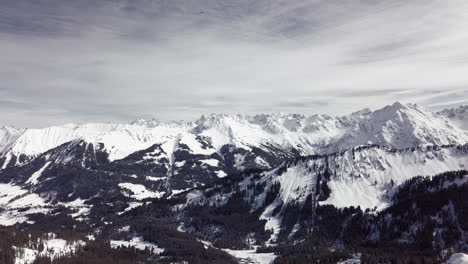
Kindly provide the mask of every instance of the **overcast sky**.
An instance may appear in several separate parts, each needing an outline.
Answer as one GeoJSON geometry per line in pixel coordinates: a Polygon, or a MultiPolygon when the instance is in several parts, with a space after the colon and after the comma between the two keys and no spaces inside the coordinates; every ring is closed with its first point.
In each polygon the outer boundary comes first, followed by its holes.
{"type": "Polygon", "coordinates": [[[468,104],[468,1],[464,0],[169,0],[77,0],[0,0],[0,123],[24,127],[41,127],[60,123],[101,121],[126,122],[136,118],[178,119],[193,120],[203,114],[215,112],[234,113],[249,113],[291,112],[309,114],[320,113],[340,115],[366,107],[375,108],[397,101],[414,102],[432,109],[468,104]]]}

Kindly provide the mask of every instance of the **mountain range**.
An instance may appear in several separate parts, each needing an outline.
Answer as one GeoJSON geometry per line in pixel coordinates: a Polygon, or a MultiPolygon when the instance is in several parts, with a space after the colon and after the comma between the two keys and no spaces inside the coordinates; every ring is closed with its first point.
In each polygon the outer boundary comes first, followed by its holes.
{"type": "MultiPolygon", "coordinates": [[[[398,102],[374,111],[366,109],[343,116],[287,114],[240,115],[214,114],[204,116],[193,122],[165,122],[138,120],[128,124],[95,123],[62,125],[36,129],[21,129],[0,125],[0,225],[19,227],[23,230],[67,230],[107,241],[150,243],[161,250],[151,256],[159,261],[164,259],[185,260],[195,252],[180,252],[180,243],[192,243],[196,251],[213,250],[203,262],[231,261],[228,255],[253,263],[296,263],[313,251],[315,257],[332,248],[327,257],[341,259],[335,249],[352,258],[351,249],[359,249],[363,259],[372,255],[369,250],[382,250],[377,254],[389,254],[384,249],[406,246],[415,250],[407,253],[407,257],[439,261],[448,257],[448,252],[468,251],[468,227],[463,220],[468,214],[466,192],[468,185],[468,106],[432,112],[417,104],[403,104],[398,102]],[[301,252],[286,245],[310,248],[301,252]]],[[[83,238],[85,244],[91,242],[83,238]]]]}
{"type": "Polygon", "coordinates": [[[140,120],[135,121],[130,124],[94,123],[84,124],[70,124],[39,129],[21,129],[5,126],[0,126],[0,155],[8,160],[2,167],[6,167],[11,158],[22,156],[28,160],[63,144],[75,140],[82,140],[94,146],[103,145],[103,151],[107,153],[110,161],[121,159],[137,151],[148,148],[155,144],[161,144],[167,154],[171,155],[178,143],[186,144],[195,153],[203,154],[216,152],[228,145],[247,150],[267,146],[287,151],[295,151],[299,155],[311,155],[343,150],[359,145],[374,144],[402,149],[415,146],[432,144],[437,145],[462,144],[468,142],[468,133],[465,129],[468,122],[468,106],[433,113],[416,104],[402,104],[398,102],[392,105],[373,111],[365,109],[346,116],[334,117],[324,115],[276,114],[251,116],[241,115],[214,114],[203,116],[194,122],[163,122],[140,120]],[[200,149],[200,144],[209,143],[210,147],[200,149]]]}

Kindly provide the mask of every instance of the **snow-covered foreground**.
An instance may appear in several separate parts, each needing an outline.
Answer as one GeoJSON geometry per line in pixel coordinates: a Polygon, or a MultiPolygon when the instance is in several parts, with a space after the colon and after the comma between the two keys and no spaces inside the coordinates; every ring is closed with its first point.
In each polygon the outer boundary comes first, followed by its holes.
{"type": "Polygon", "coordinates": [[[0,208],[5,209],[5,210],[0,211],[0,225],[7,226],[11,226],[18,223],[33,223],[29,221],[27,215],[38,213],[47,213],[54,208],[54,206],[64,206],[64,207],[73,209],[77,212],[69,215],[78,220],[83,220],[83,217],[89,213],[91,206],[85,204],[85,200],[79,199],[71,202],[63,203],[58,203],[57,205],[53,205],[49,203],[43,198],[37,194],[29,191],[13,184],[6,184],[0,183],[0,208]]]}
{"type": "Polygon", "coordinates": [[[39,256],[46,256],[52,259],[54,259],[60,256],[68,254],[76,251],[78,247],[86,245],[84,241],[75,241],[70,243],[63,239],[56,238],[55,234],[49,233],[49,239],[42,240],[44,247],[41,251],[35,249],[27,248],[18,248],[14,247],[16,257],[15,264],[28,264],[33,263],[35,259],[39,256]]]}
{"type": "Polygon", "coordinates": [[[446,263],[447,264],[467,264],[468,262],[468,254],[460,253],[456,253],[452,255],[446,263]]]}
{"type": "MultiPolygon", "coordinates": [[[[58,238],[53,233],[49,233],[47,239],[42,240],[42,244],[44,245],[43,249],[36,249],[25,247],[14,247],[16,257],[15,264],[32,264],[36,258],[40,256],[46,256],[52,259],[75,252],[80,247],[85,245],[86,243],[80,240],[71,242],[58,238]]],[[[142,237],[135,237],[128,241],[122,240],[111,240],[109,245],[113,248],[124,247],[135,247],[136,249],[143,250],[148,249],[156,254],[160,254],[165,250],[152,243],[144,241],[142,237]]]]}
{"type": "Polygon", "coordinates": [[[222,248],[217,248],[213,246],[211,242],[198,239],[198,241],[205,245],[205,249],[206,248],[212,247],[223,251],[234,257],[238,260],[240,264],[271,264],[275,260],[277,256],[273,253],[258,253],[257,254],[256,249],[246,250],[237,250],[222,248]]]}
{"type": "Polygon", "coordinates": [[[119,186],[120,187],[126,190],[123,194],[128,197],[130,197],[138,200],[142,200],[148,198],[158,198],[162,197],[165,193],[166,192],[154,192],[150,190],[149,190],[144,186],[139,184],[125,183],[120,183],[119,186]]]}
{"type": "Polygon", "coordinates": [[[0,208],[7,209],[0,212],[0,225],[9,226],[13,225],[17,223],[22,223],[27,221],[28,219],[25,215],[36,213],[46,213],[50,209],[44,208],[46,204],[44,200],[39,195],[30,192],[18,186],[11,184],[4,184],[0,183],[0,208]],[[18,210],[22,208],[27,208],[27,210],[18,210]]]}
{"type": "Polygon", "coordinates": [[[337,264],[360,264],[361,262],[361,254],[359,253],[355,254],[354,254],[352,258],[348,259],[347,260],[338,262],[337,264]]]}
{"type": "Polygon", "coordinates": [[[136,249],[143,250],[148,249],[154,253],[157,254],[161,254],[164,250],[153,243],[145,241],[142,237],[135,237],[128,241],[120,240],[112,240],[111,239],[110,244],[112,248],[125,247],[135,247],[136,249]]]}
{"type": "Polygon", "coordinates": [[[31,193],[25,190],[18,186],[11,184],[4,184],[0,183],[0,206],[5,207],[13,208],[25,206],[40,206],[45,204],[44,200],[35,193],[31,193]]]}
{"type": "Polygon", "coordinates": [[[222,249],[222,250],[238,259],[240,264],[269,264],[273,263],[273,262],[277,256],[272,253],[256,253],[256,250],[238,250],[226,249],[222,249]]]}

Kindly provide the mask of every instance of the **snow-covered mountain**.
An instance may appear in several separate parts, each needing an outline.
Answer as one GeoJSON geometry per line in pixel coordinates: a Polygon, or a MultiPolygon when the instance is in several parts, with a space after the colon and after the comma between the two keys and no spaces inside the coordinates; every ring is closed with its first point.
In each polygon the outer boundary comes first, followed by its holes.
{"type": "Polygon", "coordinates": [[[2,154],[11,150],[12,146],[16,141],[18,138],[24,131],[13,127],[8,126],[0,125],[0,153],[3,153],[2,154]]]}
{"type": "Polygon", "coordinates": [[[369,144],[375,144],[383,146],[391,146],[399,149],[430,144],[436,145],[459,144],[466,143],[467,131],[459,129],[437,113],[433,113],[418,105],[414,104],[402,104],[398,102],[394,104],[372,112],[358,112],[344,118],[348,128],[346,135],[337,141],[339,147],[345,149],[351,146],[369,144]]]}
{"type": "MultiPolygon", "coordinates": [[[[260,212],[260,219],[266,220],[265,228],[274,230],[270,241],[276,241],[278,235],[288,227],[282,220],[290,216],[288,210],[293,207],[304,208],[306,201],[312,196],[320,200],[319,205],[332,205],[337,208],[343,208],[351,206],[380,211],[386,208],[392,204],[393,195],[400,185],[417,176],[432,176],[449,171],[468,170],[468,145],[463,146],[432,147],[420,147],[402,150],[390,149],[386,147],[374,146],[357,147],[343,152],[299,158],[293,161],[286,162],[274,169],[260,174],[250,174],[238,183],[238,188],[230,188],[226,191],[204,193],[196,190],[187,194],[187,205],[209,205],[219,207],[225,206],[233,196],[242,193],[244,201],[249,204],[251,212],[260,212]]],[[[460,184],[468,182],[468,175],[457,183],[460,184]]]]}
{"type": "Polygon", "coordinates": [[[321,115],[276,114],[249,116],[241,115],[211,114],[193,122],[165,122],[139,120],[128,124],[70,124],[39,129],[17,129],[5,126],[0,127],[0,225],[32,226],[45,230],[59,226],[88,233],[98,230],[118,241],[148,240],[158,245],[160,233],[143,236],[155,226],[168,224],[170,232],[185,232],[205,241],[205,245],[242,249],[252,238],[258,246],[273,246],[291,242],[300,243],[306,239],[313,219],[320,229],[316,239],[322,239],[328,247],[337,248],[364,243],[374,243],[380,239],[389,243],[423,241],[419,230],[439,236],[430,239],[439,250],[446,249],[449,244],[457,249],[468,249],[467,234],[460,223],[464,206],[460,193],[465,193],[468,181],[468,132],[454,120],[462,120],[462,110],[449,110],[433,113],[417,105],[396,103],[374,111],[366,109],[341,117],[321,115]],[[359,237],[359,243],[348,240],[346,232],[359,237]],[[399,227],[395,229],[385,228],[389,223],[399,227]],[[413,226],[411,222],[416,215],[419,222],[413,226]],[[435,204],[433,209],[424,207],[425,204],[435,204]],[[457,239],[446,239],[454,233],[457,239]],[[437,219],[430,224],[424,219],[437,219]],[[432,231],[434,224],[439,229],[432,231]],[[421,209],[415,205],[417,199],[421,209]]]}
{"type": "MultiPolygon", "coordinates": [[[[431,144],[436,145],[463,144],[468,142],[468,132],[449,121],[446,114],[431,112],[417,105],[396,103],[375,111],[365,110],[341,117],[332,117],[324,115],[275,114],[250,116],[240,115],[215,114],[204,116],[194,122],[161,122],[140,120],[131,124],[70,124],[39,129],[28,129],[18,130],[6,127],[0,128],[0,155],[3,159],[2,167],[6,167],[13,156],[18,157],[24,155],[26,160],[39,155],[64,143],[79,139],[97,146],[102,145],[102,150],[107,153],[110,161],[122,159],[137,151],[146,149],[155,144],[160,144],[168,157],[172,155],[177,144],[183,143],[195,154],[219,153],[222,148],[228,145],[247,151],[257,148],[267,151],[273,149],[304,155],[327,153],[343,150],[359,145],[372,144],[397,148],[403,148],[431,144]],[[208,142],[212,149],[205,149],[199,139],[208,142]]],[[[264,164],[266,161],[259,161],[259,165],[264,164]]],[[[11,165],[21,163],[17,160],[11,165]]],[[[266,164],[271,167],[277,164],[266,164]]]]}

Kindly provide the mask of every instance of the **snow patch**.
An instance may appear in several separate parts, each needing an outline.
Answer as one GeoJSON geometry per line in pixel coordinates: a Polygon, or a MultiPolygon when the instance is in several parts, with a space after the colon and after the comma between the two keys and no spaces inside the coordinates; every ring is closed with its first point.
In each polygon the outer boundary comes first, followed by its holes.
{"type": "Polygon", "coordinates": [[[219,161],[215,159],[204,159],[199,161],[202,162],[202,163],[210,166],[215,167],[219,166],[219,161]]]}
{"type": "Polygon", "coordinates": [[[217,175],[217,177],[222,178],[226,177],[227,175],[224,171],[220,170],[219,171],[215,171],[215,172],[217,175]]]}
{"type": "Polygon", "coordinates": [[[46,205],[46,201],[37,194],[27,191],[16,185],[0,183],[0,205],[5,208],[13,208],[24,207],[29,206],[27,207],[41,206],[46,205]]]}
{"type": "Polygon", "coordinates": [[[120,215],[124,214],[126,212],[143,205],[145,203],[139,202],[130,202],[128,207],[123,211],[116,214],[120,215]]]}
{"type": "Polygon", "coordinates": [[[456,254],[452,254],[448,261],[447,260],[446,264],[467,264],[468,262],[468,254],[460,253],[454,253],[456,254]]]}
{"type": "Polygon", "coordinates": [[[361,262],[361,254],[359,253],[355,254],[353,254],[352,258],[348,259],[347,260],[338,262],[337,264],[360,264],[361,262]]]}
{"type": "Polygon", "coordinates": [[[179,190],[173,189],[172,192],[173,195],[177,195],[178,194],[189,190],[193,188],[187,188],[185,189],[181,189],[179,190]]]}
{"type": "Polygon", "coordinates": [[[39,169],[38,171],[34,172],[31,176],[26,182],[26,184],[30,184],[29,183],[34,185],[38,183],[38,179],[41,175],[44,170],[49,166],[51,162],[49,161],[47,162],[46,162],[44,166],[39,169]]]}
{"type": "Polygon", "coordinates": [[[235,154],[234,156],[234,160],[235,164],[234,165],[237,170],[241,171],[245,169],[245,167],[243,165],[245,160],[245,156],[241,154],[235,154]]]}
{"type": "Polygon", "coordinates": [[[255,249],[251,250],[238,250],[226,249],[222,249],[222,250],[238,259],[239,259],[240,263],[264,264],[272,264],[276,258],[277,256],[272,253],[257,253],[255,249]]]}
{"type": "Polygon", "coordinates": [[[44,249],[40,253],[37,249],[24,248],[20,248],[14,247],[15,253],[15,264],[28,264],[33,263],[35,259],[39,256],[46,256],[52,259],[55,259],[63,255],[69,254],[76,251],[78,247],[85,245],[85,242],[80,240],[71,242],[69,242],[63,239],[56,238],[55,234],[49,233],[50,238],[42,241],[44,245],[44,249]]]}
{"type": "Polygon", "coordinates": [[[148,198],[160,198],[166,193],[164,192],[155,192],[148,190],[145,186],[140,184],[124,183],[120,183],[119,186],[120,187],[124,189],[129,190],[124,192],[124,195],[138,200],[142,200],[148,198]]]}
{"type": "Polygon", "coordinates": [[[158,177],[146,176],[146,180],[153,181],[158,181],[165,180],[168,178],[166,177],[158,177]]]}
{"type": "Polygon", "coordinates": [[[154,251],[152,252],[159,255],[165,250],[159,247],[155,244],[150,242],[144,241],[143,237],[135,237],[128,241],[120,240],[112,240],[111,239],[110,244],[112,248],[125,247],[135,247],[136,249],[143,250],[148,249],[154,251]]]}
{"type": "Polygon", "coordinates": [[[212,148],[203,148],[201,143],[197,140],[196,135],[186,133],[181,137],[179,143],[187,145],[192,152],[194,154],[209,155],[215,152],[216,152],[216,150],[212,148]]]}

